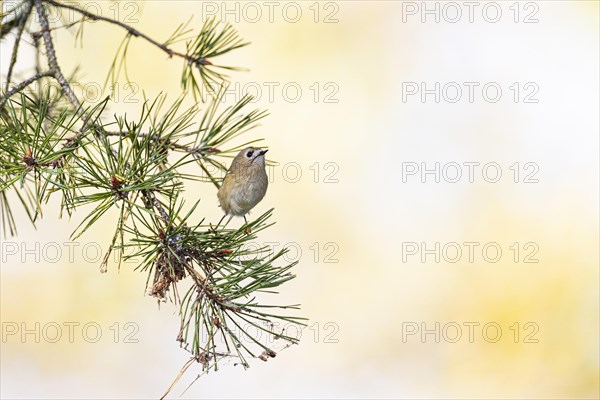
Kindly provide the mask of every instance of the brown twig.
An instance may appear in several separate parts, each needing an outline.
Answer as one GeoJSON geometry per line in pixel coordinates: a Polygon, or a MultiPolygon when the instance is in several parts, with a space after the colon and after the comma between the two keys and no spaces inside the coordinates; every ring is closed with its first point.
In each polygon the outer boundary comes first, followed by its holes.
{"type": "Polygon", "coordinates": [[[42,0],[34,0],[36,10],[42,30],[41,31],[45,46],[48,63],[49,71],[52,72],[53,76],[58,82],[66,96],[80,116],[87,120],[87,115],[83,110],[80,102],[63,74],[57,61],[56,54],[52,38],[51,36],[49,22],[44,12],[44,8],[42,4],[42,0]]]}
{"type": "Polygon", "coordinates": [[[176,56],[183,58],[192,63],[200,65],[211,65],[211,62],[203,58],[197,58],[174,50],[164,44],[158,42],[147,35],[128,25],[115,19],[110,18],[95,14],[75,6],[60,3],[54,0],[42,0],[45,2],[54,6],[75,11],[92,20],[97,20],[107,22],[118,26],[124,29],[133,36],[141,38],[152,44],[168,54],[169,58],[176,56]]]}
{"type": "Polygon", "coordinates": [[[17,93],[21,91],[34,82],[44,77],[55,77],[54,72],[50,71],[46,71],[37,74],[23,81],[16,85],[11,89],[6,92],[0,99],[0,109],[3,107],[10,97],[17,93]]]}
{"type": "MultiPolygon", "coordinates": [[[[0,39],[1,39],[13,29],[18,26],[19,22],[23,16],[24,13],[18,13],[17,10],[18,6],[8,11],[11,12],[15,12],[16,14],[14,18],[5,22],[1,24],[0,25],[0,39]]],[[[28,12],[30,11],[29,9],[28,12]]],[[[5,15],[7,14],[6,12],[5,15]]]]}
{"type": "Polygon", "coordinates": [[[9,67],[6,80],[5,91],[8,91],[11,79],[14,66],[16,64],[18,51],[21,39],[22,34],[24,30],[28,19],[32,9],[33,5],[32,3],[28,2],[26,8],[23,13],[19,16],[18,29],[14,44],[9,67]]]}

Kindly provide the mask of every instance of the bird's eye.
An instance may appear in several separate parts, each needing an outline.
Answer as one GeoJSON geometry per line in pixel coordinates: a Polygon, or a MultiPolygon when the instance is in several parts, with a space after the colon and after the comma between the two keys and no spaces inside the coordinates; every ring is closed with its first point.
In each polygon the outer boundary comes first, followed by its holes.
{"type": "Polygon", "coordinates": [[[246,155],[248,158],[251,158],[253,154],[253,150],[251,150],[247,152],[246,155]]]}

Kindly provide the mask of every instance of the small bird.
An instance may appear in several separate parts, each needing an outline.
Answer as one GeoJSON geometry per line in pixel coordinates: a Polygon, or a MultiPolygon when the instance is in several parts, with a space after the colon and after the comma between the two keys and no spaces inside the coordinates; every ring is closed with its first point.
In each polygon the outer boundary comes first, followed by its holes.
{"type": "Polygon", "coordinates": [[[230,167],[217,194],[219,201],[221,207],[225,213],[217,225],[218,227],[227,214],[231,217],[236,216],[243,216],[247,225],[247,222],[245,215],[263,199],[266,193],[268,185],[268,178],[266,173],[265,156],[268,150],[264,150],[256,147],[248,147],[238,153],[232,162],[230,167]]]}

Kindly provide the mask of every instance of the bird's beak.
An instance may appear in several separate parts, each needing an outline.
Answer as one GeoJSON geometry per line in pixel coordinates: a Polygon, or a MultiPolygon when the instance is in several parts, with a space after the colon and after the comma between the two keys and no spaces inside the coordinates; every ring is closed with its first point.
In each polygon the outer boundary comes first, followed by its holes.
{"type": "Polygon", "coordinates": [[[264,150],[261,150],[259,156],[261,156],[267,153],[268,149],[264,150]]]}

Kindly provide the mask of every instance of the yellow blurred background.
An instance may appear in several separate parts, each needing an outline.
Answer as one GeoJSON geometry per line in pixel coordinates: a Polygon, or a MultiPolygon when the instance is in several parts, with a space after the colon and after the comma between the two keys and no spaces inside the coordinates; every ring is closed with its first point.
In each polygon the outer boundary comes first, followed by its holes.
{"type": "MultiPolygon", "coordinates": [[[[273,206],[276,225],[260,234],[260,243],[289,244],[298,254],[297,278],[282,287],[277,303],[302,303],[301,315],[310,318],[300,343],[265,363],[255,359],[248,371],[231,365],[201,378],[182,398],[599,398],[599,331],[599,5],[594,1],[483,2],[471,9],[465,3],[369,1],[311,2],[204,2],[162,1],[84,2],[90,11],[124,20],[161,42],[189,17],[196,28],[210,15],[233,24],[251,45],[222,58],[225,64],[247,67],[249,71],[231,73],[231,102],[247,91],[257,95],[256,107],[268,109],[271,115],[245,137],[264,138],[272,162],[268,195],[253,212],[255,217],[273,206]],[[457,165],[463,176],[453,184],[457,165]],[[454,103],[458,86],[463,96],[454,103]]],[[[177,308],[144,295],[145,274],[133,271],[133,263],[100,275],[96,242],[106,249],[113,228],[109,217],[82,238],[71,260],[66,243],[81,216],[59,220],[57,204],[49,205],[36,231],[19,212],[19,236],[2,238],[0,394],[2,398],[157,398],[169,385],[189,356],[175,342],[178,326],[177,308]],[[85,324],[103,331],[96,343],[81,337],[85,324]],[[46,339],[53,336],[56,323],[64,334],[55,344],[46,339]],[[70,323],[75,324],[72,344],[66,335],[70,323]],[[63,257],[55,257],[55,242],[63,257]]],[[[122,76],[108,114],[136,115],[144,98],[164,92],[173,100],[179,92],[181,63],[141,40],[132,40],[128,62],[130,87],[122,76]]],[[[85,27],[82,46],[74,34],[63,32],[56,35],[57,53],[66,74],[81,63],[80,81],[90,90],[102,85],[124,31],[97,21],[85,27]]],[[[190,183],[186,198],[201,199],[200,212],[215,223],[221,216],[212,184],[190,183]]],[[[0,67],[5,75],[11,49],[10,40],[1,42],[0,67]]],[[[31,50],[25,47],[19,72],[31,67],[31,50]]],[[[177,397],[194,376],[190,372],[170,395],[177,397]]]]}

